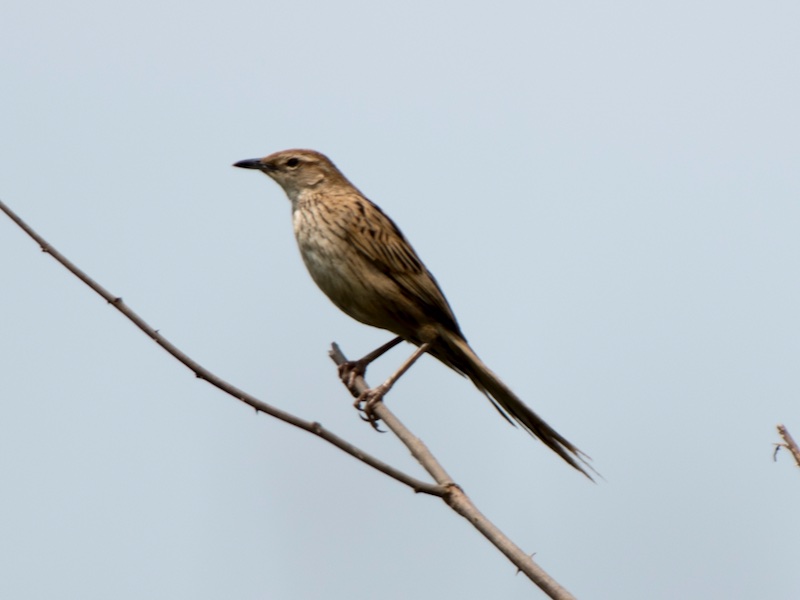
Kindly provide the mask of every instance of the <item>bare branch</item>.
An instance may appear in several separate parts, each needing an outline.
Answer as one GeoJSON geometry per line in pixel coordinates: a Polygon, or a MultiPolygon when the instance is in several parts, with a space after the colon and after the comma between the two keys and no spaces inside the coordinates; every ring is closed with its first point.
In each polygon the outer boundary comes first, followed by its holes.
{"type": "MultiPolygon", "coordinates": [[[[399,439],[405,444],[411,453],[439,485],[448,489],[443,499],[452,509],[466,519],[495,546],[523,573],[553,599],[566,600],[575,598],[559,584],[528,555],[504,534],[480,512],[463,490],[452,479],[431,453],[422,441],[411,433],[381,400],[374,407],[374,412],[399,439]]],[[[356,396],[368,388],[364,378],[359,376],[354,379],[350,392],[356,396]]],[[[334,343],[329,354],[337,365],[343,364],[347,360],[338,345],[334,343]]]]}
{"type": "MultiPolygon", "coordinates": [[[[304,420],[292,414],[272,406],[243,391],[215,375],[188,356],[147,323],[118,297],[108,291],[60,253],[30,227],[0,200],[0,208],[46,252],[115,308],[171,355],[194,372],[196,376],[255,409],[315,435],[372,467],[419,492],[441,497],[452,509],[465,518],[551,598],[558,600],[569,600],[574,598],[480,512],[459,486],[455,483],[422,442],[405,427],[381,401],[375,408],[375,413],[401,440],[438,484],[433,485],[414,478],[363,451],[326,429],[319,423],[304,420]]],[[[330,357],[339,365],[346,360],[335,343],[330,357]]],[[[354,380],[353,388],[360,392],[368,388],[362,376],[354,380]]]]}
{"type": "Polygon", "coordinates": [[[29,226],[5,204],[0,200],[0,208],[46,252],[103,298],[176,359],[194,372],[196,376],[255,409],[315,435],[381,472],[410,487],[416,492],[442,497],[446,492],[446,488],[421,481],[393,467],[360,449],[323,427],[320,423],[307,421],[264,402],[215,375],[188,356],[147,323],[118,297],[112,294],[55,249],[29,226]]]}
{"type": "Polygon", "coordinates": [[[784,441],[784,444],[776,444],[775,457],[776,459],[778,450],[783,447],[790,451],[798,467],[800,467],[800,447],[798,447],[797,443],[793,438],[784,425],[780,424],[777,427],[778,432],[784,441]]]}

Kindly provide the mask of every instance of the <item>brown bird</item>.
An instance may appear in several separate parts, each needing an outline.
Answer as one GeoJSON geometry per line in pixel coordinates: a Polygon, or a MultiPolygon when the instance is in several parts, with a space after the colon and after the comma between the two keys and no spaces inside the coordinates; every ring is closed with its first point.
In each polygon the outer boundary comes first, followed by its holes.
{"type": "Polygon", "coordinates": [[[579,462],[589,467],[585,455],[529,408],[482,362],[468,344],[440,287],[394,222],[378,207],[353,186],[327,157],[315,151],[295,149],[278,152],[260,159],[249,159],[234,163],[236,167],[261,170],[281,186],[291,202],[294,230],[303,260],[312,278],[337,307],[358,321],[393,332],[398,337],[360,360],[350,363],[351,375],[364,373],[366,365],[402,340],[419,347],[397,373],[361,398],[368,401],[365,410],[369,415],[370,408],[423,352],[427,352],[455,371],[468,377],[491,401],[497,410],[510,422],[514,421],[543,442],[572,466],[591,478],[579,462]]]}

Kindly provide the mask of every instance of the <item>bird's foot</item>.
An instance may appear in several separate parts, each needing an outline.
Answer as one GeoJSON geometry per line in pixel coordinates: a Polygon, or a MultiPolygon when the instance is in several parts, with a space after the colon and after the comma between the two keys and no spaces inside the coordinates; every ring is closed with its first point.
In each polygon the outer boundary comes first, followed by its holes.
{"type": "Polygon", "coordinates": [[[346,361],[338,366],[338,373],[341,380],[354,395],[357,395],[357,392],[353,392],[353,388],[355,384],[356,379],[365,375],[369,362],[362,359],[352,361],[346,361]]]}
{"type": "Polygon", "coordinates": [[[375,413],[375,409],[379,403],[381,403],[383,397],[389,388],[382,384],[377,387],[365,390],[359,395],[354,403],[354,407],[359,411],[359,415],[361,419],[369,423],[376,431],[385,432],[379,428],[379,418],[375,413]]]}

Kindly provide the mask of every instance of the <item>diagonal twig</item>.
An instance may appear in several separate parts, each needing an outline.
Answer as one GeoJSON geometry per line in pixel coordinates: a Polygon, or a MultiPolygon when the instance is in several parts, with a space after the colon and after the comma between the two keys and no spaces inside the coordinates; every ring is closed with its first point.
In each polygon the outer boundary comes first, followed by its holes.
{"type": "MultiPolygon", "coordinates": [[[[482,514],[463,491],[450,477],[421,441],[410,433],[381,401],[373,411],[406,445],[413,455],[438,484],[423,482],[389,465],[354,446],[316,422],[307,421],[262,401],[213,374],[175,346],[123,302],[121,298],[112,294],[59,252],[38,234],[4,203],[0,200],[0,209],[47,253],[104,299],[177,360],[193,371],[196,376],[255,409],[318,436],[336,447],[418,492],[441,497],[452,509],[465,518],[507,557],[523,573],[549,596],[557,600],[574,600],[573,596],[559,584],[482,514]]],[[[337,364],[347,360],[335,344],[330,355],[337,364]]],[[[360,392],[368,388],[362,376],[354,381],[354,388],[360,392]]]]}
{"type": "Polygon", "coordinates": [[[381,472],[410,487],[416,492],[437,496],[441,496],[446,492],[442,487],[421,481],[393,467],[362,450],[330,431],[317,422],[307,421],[264,402],[213,374],[175,346],[123,302],[122,298],[112,294],[65,257],[37,233],[4,203],[0,200],[0,209],[33,239],[38,243],[42,251],[50,255],[57,261],[131,321],[141,330],[171,355],[195,373],[196,376],[255,409],[317,436],[381,472]]]}
{"type": "MultiPolygon", "coordinates": [[[[441,498],[456,512],[466,519],[497,548],[523,573],[552,598],[566,600],[575,598],[559,584],[527,554],[481,513],[460,486],[456,484],[420,439],[412,434],[388,408],[383,401],[378,401],[372,410],[375,414],[407,447],[411,453],[440,486],[448,491],[441,498]]],[[[362,376],[356,377],[350,390],[353,395],[357,396],[369,388],[362,376]]],[[[334,343],[329,353],[333,361],[339,366],[347,360],[338,345],[334,343]]]]}

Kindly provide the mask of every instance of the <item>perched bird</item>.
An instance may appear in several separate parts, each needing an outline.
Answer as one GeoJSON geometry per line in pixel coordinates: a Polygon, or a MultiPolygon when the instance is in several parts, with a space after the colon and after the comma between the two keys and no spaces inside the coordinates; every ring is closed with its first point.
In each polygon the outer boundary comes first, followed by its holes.
{"type": "MultiPolygon", "coordinates": [[[[421,353],[427,352],[457,372],[466,376],[487,396],[506,419],[515,421],[550,448],[576,469],[589,476],[581,464],[588,466],[585,455],[529,408],[483,363],[468,344],[440,287],[394,222],[378,207],[353,186],[327,157],[317,151],[296,149],[277,152],[260,159],[249,159],[234,163],[236,167],[260,170],[281,186],[291,202],[294,231],[303,260],[312,278],[333,303],[348,315],[363,323],[390,331],[399,337],[351,365],[362,374],[368,363],[403,339],[419,347],[395,376],[400,376],[421,353]]],[[[368,399],[374,401],[384,394],[395,380],[391,378],[368,399]]]]}

